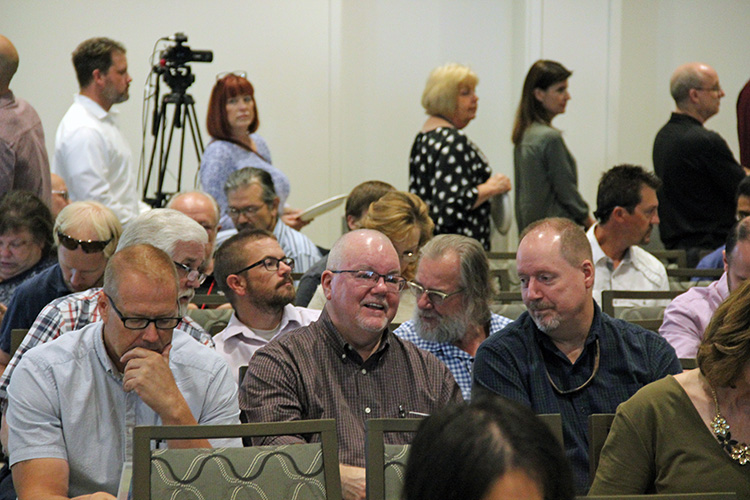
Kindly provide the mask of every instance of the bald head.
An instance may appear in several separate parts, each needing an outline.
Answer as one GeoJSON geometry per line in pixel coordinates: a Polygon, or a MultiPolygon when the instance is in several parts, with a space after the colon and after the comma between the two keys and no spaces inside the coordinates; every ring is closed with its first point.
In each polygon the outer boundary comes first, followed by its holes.
{"type": "Polygon", "coordinates": [[[689,115],[702,123],[719,112],[720,100],[725,94],[720,86],[717,72],[709,65],[697,62],[682,65],[675,70],[670,81],[670,92],[676,104],[677,112],[689,115]]]}
{"type": "Polygon", "coordinates": [[[9,39],[2,35],[0,35],[0,94],[6,93],[9,89],[9,84],[17,70],[19,62],[19,58],[17,50],[9,39]]]}
{"type": "Polygon", "coordinates": [[[337,240],[333,246],[329,254],[328,259],[327,269],[332,270],[343,269],[343,266],[350,268],[358,263],[358,260],[364,260],[366,252],[373,252],[387,261],[393,256],[398,264],[398,256],[394,247],[389,238],[378,231],[366,229],[360,229],[347,233],[337,240]]]}
{"type": "Polygon", "coordinates": [[[552,240],[559,241],[560,245],[560,255],[572,266],[577,267],[585,260],[593,261],[591,246],[582,228],[569,219],[563,218],[547,218],[536,222],[528,226],[521,234],[519,244],[528,237],[533,237],[542,238],[542,235],[548,235],[552,240]]]}

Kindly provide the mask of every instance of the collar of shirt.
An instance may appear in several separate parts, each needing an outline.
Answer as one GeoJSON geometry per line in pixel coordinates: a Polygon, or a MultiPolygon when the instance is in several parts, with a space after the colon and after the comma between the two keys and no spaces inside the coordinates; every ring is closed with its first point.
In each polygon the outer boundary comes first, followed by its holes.
{"type": "Polygon", "coordinates": [[[364,362],[359,354],[343,337],[338,331],[327,312],[326,308],[324,308],[318,321],[322,321],[325,326],[324,330],[326,333],[328,341],[338,356],[345,362],[350,359],[359,366],[368,370],[375,366],[385,353],[390,345],[390,331],[388,328],[384,329],[378,349],[364,362]]]}
{"type": "Polygon", "coordinates": [[[81,94],[77,94],[73,97],[75,101],[82,106],[90,113],[99,120],[103,120],[107,118],[113,118],[117,115],[117,111],[113,108],[106,112],[99,104],[90,98],[81,94]]]}
{"type": "Polygon", "coordinates": [[[91,325],[96,325],[97,330],[94,340],[94,348],[97,356],[105,371],[110,374],[120,382],[122,382],[123,376],[117,369],[107,353],[103,337],[104,333],[103,330],[104,322],[96,322],[91,325]]]}

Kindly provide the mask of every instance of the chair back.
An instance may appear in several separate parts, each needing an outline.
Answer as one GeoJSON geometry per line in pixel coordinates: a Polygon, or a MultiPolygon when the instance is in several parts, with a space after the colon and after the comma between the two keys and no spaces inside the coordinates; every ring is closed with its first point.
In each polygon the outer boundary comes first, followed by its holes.
{"type": "Polygon", "coordinates": [[[577,497],[579,499],[584,500],[735,500],[738,495],[734,492],[708,492],[704,493],[686,493],[664,494],[651,494],[629,495],[596,495],[577,497]]]}
{"type": "Polygon", "coordinates": [[[602,448],[606,440],[614,418],[615,414],[591,414],[588,419],[589,441],[589,473],[590,483],[592,483],[595,476],[602,448]]]}
{"type": "Polygon", "coordinates": [[[334,499],[338,500],[342,498],[338,460],[335,420],[328,419],[284,422],[222,425],[165,426],[139,426],[134,429],[133,498],[143,500],[190,497],[201,498],[235,498],[252,499],[259,498],[334,499]],[[151,441],[173,439],[205,439],[308,434],[320,433],[321,443],[315,443],[272,446],[202,449],[151,449],[151,441]]]}
{"type": "Polygon", "coordinates": [[[614,299],[621,299],[652,300],[666,299],[670,300],[684,292],[678,290],[660,291],[642,291],[620,290],[602,290],[601,311],[615,318],[615,314],[614,299]]]}
{"type": "Polygon", "coordinates": [[[559,443],[564,452],[564,444],[562,422],[561,414],[538,414],[538,418],[547,426],[559,443]]]}
{"type": "Polygon", "coordinates": [[[405,470],[408,457],[409,445],[400,444],[396,445],[385,444],[384,434],[390,432],[416,432],[422,419],[416,418],[400,418],[398,419],[370,419],[366,421],[366,476],[367,500],[375,500],[396,499],[401,498],[401,491],[403,487],[405,470]]]}

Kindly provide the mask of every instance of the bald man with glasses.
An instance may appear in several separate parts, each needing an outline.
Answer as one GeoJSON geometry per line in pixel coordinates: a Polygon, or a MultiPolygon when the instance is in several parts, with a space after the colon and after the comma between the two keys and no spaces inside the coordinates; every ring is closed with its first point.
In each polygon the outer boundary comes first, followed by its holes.
{"type": "MultiPolygon", "coordinates": [[[[333,246],[321,282],[327,301],[318,321],[274,340],[256,352],[250,362],[240,389],[240,406],[249,422],[266,422],[329,418],[336,418],[341,478],[345,499],[365,498],[365,420],[372,418],[393,418],[416,417],[430,413],[451,403],[462,401],[461,393],[448,368],[432,355],[393,335],[388,328],[399,306],[399,293],[407,283],[401,275],[398,256],[390,240],[384,234],[371,230],[356,230],[343,235],[333,246]]],[[[282,444],[304,442],[305,436],[285,436],[253,440],[255,444],[282,444]]],[[[386,435],[386,442],[394,444],[405,443],[408,437],[395,433],[386,435]]]]}

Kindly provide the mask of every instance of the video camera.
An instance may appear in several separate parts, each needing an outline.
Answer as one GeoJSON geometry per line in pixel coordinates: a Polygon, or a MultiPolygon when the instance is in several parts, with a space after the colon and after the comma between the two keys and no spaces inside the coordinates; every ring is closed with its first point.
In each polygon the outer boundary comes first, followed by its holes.
{"type": "Polygon", "coordinates": [[[188,40],[186,34],[177,32],[173,38],[176,44],[162,51],[160,55],[160,63],[162,66],[173,67],[183,66],[190,62],[212,62],[213,58],[213,52],[209,50],[193,50],[188,46],[183,44],[188,40]]]}

